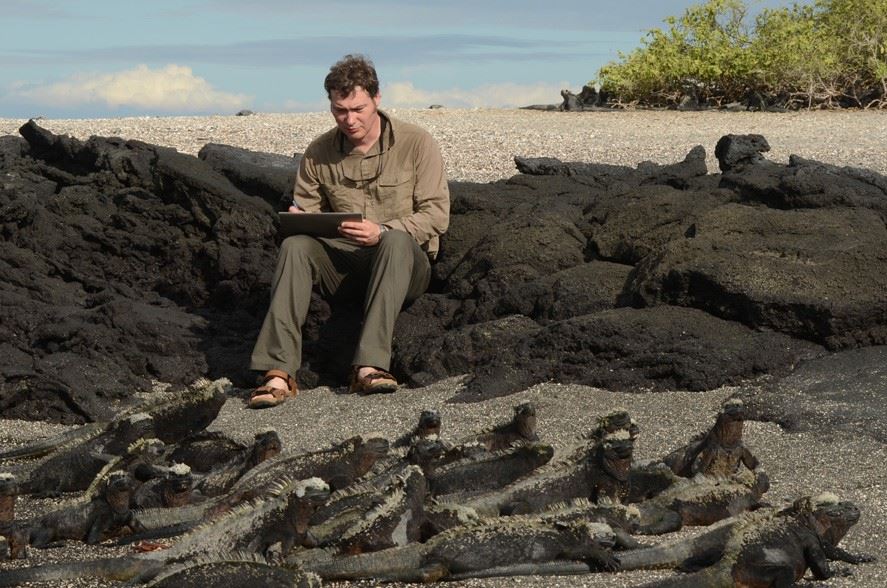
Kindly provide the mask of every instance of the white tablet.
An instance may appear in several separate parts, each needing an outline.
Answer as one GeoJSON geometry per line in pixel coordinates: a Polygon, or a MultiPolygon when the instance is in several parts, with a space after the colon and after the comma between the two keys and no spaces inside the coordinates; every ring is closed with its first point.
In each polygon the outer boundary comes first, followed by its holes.
{"type": "Polygon", "coordinates": [[[359,213],[341,213],[337,212],[319,213],[299,213],[279,212],[279,224],[278,237],[283,238],[298,234],[303,234],[320,237],[339,237],[338,228],[343,221],[361,221],[363,216],[359,213]]]}

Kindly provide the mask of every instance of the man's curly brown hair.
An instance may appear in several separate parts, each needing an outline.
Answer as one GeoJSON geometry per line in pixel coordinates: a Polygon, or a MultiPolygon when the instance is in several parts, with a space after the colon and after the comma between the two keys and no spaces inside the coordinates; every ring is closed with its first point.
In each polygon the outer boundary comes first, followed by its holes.
{"type": "Polygon", "coordinates": [[[371,60],[364,55],[356,54],[348,54],[331,66],[329,74],[325,78],[324,85],[328,98],[332,99],[333,92],[343,96],[349,96],[356,87],[361,87],[371,96],[376,96],[379,92],[379,83],[376,71],[371,60]]]}

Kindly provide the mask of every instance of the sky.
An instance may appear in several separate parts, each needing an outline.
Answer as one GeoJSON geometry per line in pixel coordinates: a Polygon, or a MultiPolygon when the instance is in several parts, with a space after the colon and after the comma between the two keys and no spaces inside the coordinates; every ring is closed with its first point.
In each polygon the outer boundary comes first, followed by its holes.
{"type": "MultiPolygon", "coordinates": [[[[663,18],[680,15],[695,2],[674,0],[579,1],[477,0],[376,0],[369,2],[338,0],[112,0],[0,0],[4,34],[0,38],[0,118],[75,118],[231,114],[245,109],[257,112],[313,112],[329,108],[322,82],[331,64],[348,53],[363,53],[372,59],[380,76],[383,108],[424,108],[435,103],[451,108],[495,107],[500,108],[559,103],[561,89],[579,90],[595,77],[600,67],[639,46],[649,28],[664,27],[663,18]]],[[[745,0],[751,10],[792,4],[781,0],[745,0]]]]}

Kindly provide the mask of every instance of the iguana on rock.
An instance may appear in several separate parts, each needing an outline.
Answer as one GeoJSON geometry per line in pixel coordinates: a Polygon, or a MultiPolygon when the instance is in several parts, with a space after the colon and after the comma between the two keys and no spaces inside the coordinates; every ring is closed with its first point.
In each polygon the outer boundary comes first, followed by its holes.
{"type": "Polygon", "coordinates": [[[748,470],[755,470],[760,462],[743,443],[743,430],[745,415],[744,405],[740,399],[728,399],[723,405],[712,428],[708,431],[695,437],[686,445],[670,453],[662,460],[678,475],[684,477],[692,477],[697,474],[722,477],[730,476],[737,473],[743,464],[748,470]]]}
{"type": "Polygon", "coordinates": [[[200,380],[183,392],[161,395],[162,399],[153,399],[142,404],[143,411],[125,411],[102,428],[88,427],[89,434],[71,436],[65,445],[57,447],[35,466],[28,464],[22,467],[22,472],[29,472],[27,476],[19,476],[22,493],[44,496],[55,496],[62,492],[85,491],[99,472],[116,457],[123,455],[131,444],[139,438],[156,437],[167,443],[174,443],[189,434],[202,429],[214,420],[226,398],[226,391],[231,383],[224,379],[215,381],[200,380]]]}
{"type": "Polygon", "coordinates": [[[586,522],[556,523],[550,524],[534,519],[508,517],[489,519],[448,530],[432,537],[428,541],[354,556],[338,557],[324,550],[293,552],[286,563],[317,574],[325,581],[370,579],[377,581],[429,582],[458,576],[463,578],[483,574],[494,568],[506,576],[523,566],[562,561],[568,568],[573,561],[584,562],[585,570],[617,570],[619,564],[610,552],[614,536],[607,525],[586,522]]]}
{"type": "Polygon", "coordinates": [[[767,509],[743,514],[717,523],[700,535],[622,554],[620,560],[623,570],[671,568],[698,572],[666,579],[649,585],[658,587],[681,586],[731,587],[742,586],[750,588],[793,585],[810,569],[817,579],[826,579],[833,574],[827,561],[836,560],[856,564],[873,560],[867,556],[853,555],[838,547],[839,542],[859,519],[859,510],[853,503],[839,500],[835,495],[825,494],[814,498],[805,497],[783,510],[767,509]]]}
{"type": "Polygon", "coordinates": [[[81,577],[92,577],[110,580],[147,582],[172,564],[216,557],[235,552],[261,553],[267,558],[272,547],[279,543],[283,555],[294,545],[304,540],[311,514],[329,495],[329,486],[317,477],[299,481],[281,480],[262,497],[241,505],[217,519],[200,526],[185,534],[167,549],[149,552],[130,557],[52,564],[0,572],[0,586],[17,586],[25,582],[68,580],[81,577]]]}
{"type": "Polygon", "coordinates": [[[126,472],[115,472],[109,476],[105,485],[96,496],[89,496],[68,506],[49,513],[36,520],[21,523],[21,528],[25,529],[29,544],[33,547],[41,548],[58,541],[67,540],[76,540],[91,544],[129,532],[133,529],[132,512],[130,508],[130,502],[132,491],[132,479],[126,472]]]}

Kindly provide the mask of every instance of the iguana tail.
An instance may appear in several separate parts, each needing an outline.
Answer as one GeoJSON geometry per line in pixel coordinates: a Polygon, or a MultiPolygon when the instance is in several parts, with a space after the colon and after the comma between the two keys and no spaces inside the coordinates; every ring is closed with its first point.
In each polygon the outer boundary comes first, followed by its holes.
{"type": "Polygon", "coordinates": [[[713,525],[707,530],[695,537],[677,540],[641,549],[623,551],[618,554],[621,570],[626,571],[642,569],[697,569],[715,563],[721,556],[737,520],[730,518],[713,525]]]}
{"type": "Polygon", "coordinates": [[[413,543],[402,547],[395,547],[379,551],[350,556],[336,556],[328,552],[326,557],[318,557],[319,554],[307,554],[305,558],[300,560],[291,556],[286,562],[290,565],[297,565],[306,572],[312,572],[321,577],[323,581],[336,581],[370,579],[386,582],[398,581],[411,582],[424,581],[422,557],[425,551],[425,545],[413,543]]]}
{"type": "Polygon", "coordinates": [[[61,581],[79,578],[96,578],[108,580],[125,581],[140,576],[151,577],[162,569],[164,565],[163,561],[128,557],[122,558],[48,564],[0,572],[0,587],[13,587],[20,586],[27,582],[61,581]]]}
{"type": "Polygon", "coordinates": [[[637,587],[638,588],[733,588],[735,584],[728,570],[717,566],[705,569],[698,572],[686,574],[678,574],[659,580],[643,584],[637,587]]]}

